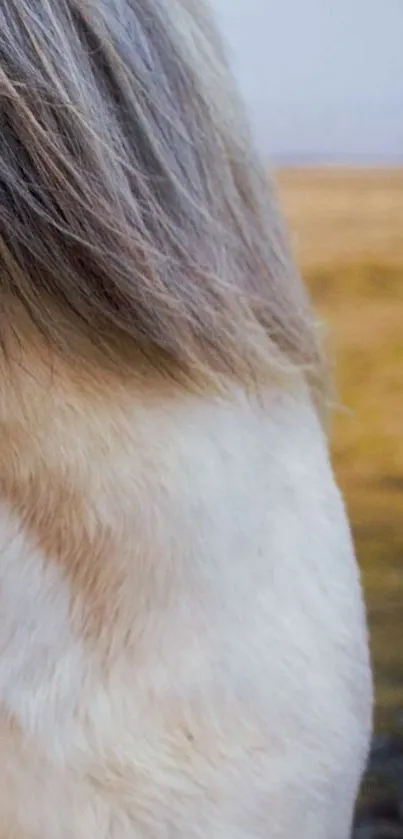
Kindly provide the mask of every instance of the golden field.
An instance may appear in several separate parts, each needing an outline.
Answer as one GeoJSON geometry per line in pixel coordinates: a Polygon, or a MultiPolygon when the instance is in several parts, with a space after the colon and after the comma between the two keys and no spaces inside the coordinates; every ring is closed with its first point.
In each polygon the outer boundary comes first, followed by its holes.
{"type": "Polygon", "coordinates": [[[333,420],[332,438],[335,468],[347,502],[364,582],[369,613],[376,678],[378,704],[376,721],[379,728],[392,726],[395,712],[403,707],[403,170],[374,170],[319,169],[279,171],[277,177],[284,213],[289,223],[294,252],[327,330],[327,342],[334,365],[338,404],[333,420]]]}

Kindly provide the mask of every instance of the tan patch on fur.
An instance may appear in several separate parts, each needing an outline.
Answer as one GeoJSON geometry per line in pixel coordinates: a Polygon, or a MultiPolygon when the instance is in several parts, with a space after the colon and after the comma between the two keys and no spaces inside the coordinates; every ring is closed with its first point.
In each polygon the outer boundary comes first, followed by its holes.
{"type": "Polygon", "coordinates": [[[70,586],[73,624],[79,632],[108,646],[126,641],[127,627],[136,632],[131,592],[136,591],[145,603],[151,589],[160,586],[159,602],[167,596],[176,579],[162,572],[159,552],[164,547],[160,511],[170,518],[164,481],[169,471],[169,447],[165,446],[163,435],[174,424],[177,399],[192,398],[168,380],[134,373],[131,378],[103,368],[93,359],[81,368],[52,353],[27,330],[23,345],[16,344],[7,362],[0,359],[0,455],[2,466],[0,478],[0,496],[17,515],[25,532],[49,562],[59,565],[70,586]]]}
{"type": "Polygon", "coordinates": [[[39,353],[33,345],[4,374],[0,418],[1,436],[0,451],[1,459],[0,494],[20,520],[23,529],[49,561],[59,564],[71,585],[72,599],[72,616],[80,625],[80,630],[98,637],[104,632],[106,637],[115,620],[115,607],[119,608],[124,582],[125,558],[133,543],[126,530],[133,519],[128,507],[131,499],[127,496],[124,473],[117,474],[115,460],[124,463],[122,448],[132,445],[127,435],[125,411],[119,400],[119,383],[94,367],[89,375],[79,375],[55,358],[51,367],[45,353],[39,353]]]}
{"type": "Polygon", "coordinates": [[[31,477],[27,485],[16,484],[7,487],[3,480],[0,485],[3,496],[20,519],[22,527],[39,551],[53,563],[60,565],[70,585],[72,597],[72,620],[80,631],[98,638],[113,625],[114,605],[117,601],[117,593],[124,583],[124,578],[112,561],[119,556],[120,546],[115,535],[100,523],[98,529],[91,528],[91,510],[87,510],[88,502],[86,497],[72,491],[55,476],[51,479],[45,475],[31,477]]]}

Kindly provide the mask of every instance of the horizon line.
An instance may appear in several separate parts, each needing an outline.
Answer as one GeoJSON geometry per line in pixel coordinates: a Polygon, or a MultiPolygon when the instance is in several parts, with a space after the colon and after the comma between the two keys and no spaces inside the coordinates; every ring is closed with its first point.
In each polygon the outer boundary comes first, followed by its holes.
{"type": "Polygon", "coordinates": [[[399,166],[403,166],[403,154],[378,154],[364,153],[360,154],[342,153],[310,152],[286,152],[274,153],[272,152],[268,154],[269,161],[275,166],[283,165],[292,166],[301,166],[313,164],[318,165],[337,165],[382,166],[388,167],[399,166]]]}

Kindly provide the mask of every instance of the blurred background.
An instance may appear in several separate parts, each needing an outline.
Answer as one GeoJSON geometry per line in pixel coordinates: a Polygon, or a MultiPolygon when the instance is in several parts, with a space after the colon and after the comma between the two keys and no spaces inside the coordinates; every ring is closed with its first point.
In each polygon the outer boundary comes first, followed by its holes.
{"type": "Polygon", "coordinates": [[[242,89],[260,150],[269,167],[275,170],[284,212],[289,223],[294,253],[328,330],[328,346],[335,361],[335,375],[340,406],[334,413],[333,446],[335,468],[349,509],[367,600],[376,683],[375,740],[367,789],[372,797],[372,817],[363,815],[358,837],[403,837],[403,0],[212,0],[228,45],[234,70],[242,89]]]}

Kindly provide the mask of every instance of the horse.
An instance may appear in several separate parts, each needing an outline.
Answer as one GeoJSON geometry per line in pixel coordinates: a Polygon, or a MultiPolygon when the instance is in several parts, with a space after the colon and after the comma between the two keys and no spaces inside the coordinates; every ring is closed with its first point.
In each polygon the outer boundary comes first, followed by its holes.
{"type": "Polygon", "coordinates": [[[274,186],[260,161],[213,14],[200,0],[9,0],[0,4],[0,342],[0,839],[343,839],[347,839],[370,738],[372,695],[365,611],[347,516],[331,465],[327,428],[329,380],[319,324],[294,262],[274,186]]]}

